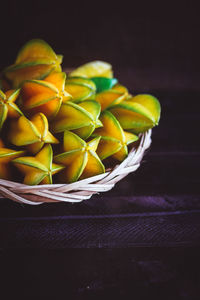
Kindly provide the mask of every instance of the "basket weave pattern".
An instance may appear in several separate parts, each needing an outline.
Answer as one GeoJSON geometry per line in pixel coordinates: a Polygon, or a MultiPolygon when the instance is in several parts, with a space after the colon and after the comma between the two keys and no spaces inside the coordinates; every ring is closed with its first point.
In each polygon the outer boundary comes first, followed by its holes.
{"type": "Polygon", "coordinates": [[[31,186],[11,181],[0,179],[0,198],[8,198],[17,202],[28,204],[35,205],[41,204],[45,202],[80,202],[89,199],[94,194],[101,192],[105,192],[111,190],[115,185],[119,181],[130,173],[136,171],[140,165],[145,152],[149,147],[151,143],[151,130],[149,130],[140,136],[139,144],[136,149],[134,146],[130,151],[128,156],[123,162],[116,166],[111,170],[107,170],[105,173],[82,180],[69,184],[61,184],[41,185],[31,186]]]}

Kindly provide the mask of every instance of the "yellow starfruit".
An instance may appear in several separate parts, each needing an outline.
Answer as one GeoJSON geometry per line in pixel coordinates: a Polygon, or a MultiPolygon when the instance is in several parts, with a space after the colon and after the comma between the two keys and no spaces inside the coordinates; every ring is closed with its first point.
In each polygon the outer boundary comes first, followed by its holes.
{"type": "Polygon", "coordinates": [[[91,100],[86,100],[78,104],[81,107],[91,114],[93,121],[92,120],[88,126],[85,126],[78,129],[73,130],[73,132],[77,134],[80,137],[85,140],[92,134],[96,127],[97,128],[102,127],[103,125],[99,119],[99,118],[101,111],[101,107],[98,102],[91,100]]]}
{"type": "Polygon", "coordinates": [[[77,102],[84,100],[94,98],[96,89],[96,87],[93,81],[89,79],[82,77],[69,77],[66,81],[65,86],[65,90],[72,96],[72,100],[70,101],[77,102]]]}
{"type": "Polygon", "coordinates": [[[18,90],[9,90],[4,93],[0,90],[0,128],[2,127],[7,117],[14,118],[16,118],[23,114],[16,104],[15,103],[19,95],[20,91],[20,89],[16,89],[18,90]]]}
{"type": "Polygon", "coordinates": [[[51,74],[43,80],[32,80],[26,81],[23,85],[21,89],[21,106],[24,110],[32,115],[37,112],[41,112],[45,114],[47,118],[52,119],[56,115],[60,108],[62,102],[68,101],[72,97],[64,90],[65,86],[66,73],[62,72],[56,72],[51,74]]]}
{"type": "Polygon", "coordinates": [[[97,175],[105,172],[105,168],[100,159],[96,153],[96,150],[100,140],[100,137],[96,137],[87,143],[83,140],[77,135],[72,132],[66,130],[64,133],[64,144],[63,146],[64,152],[55,156],[54,158],[55,162],[62,164],[67,167],[63,172],[63,180],[69,183],[77,181],[80,178],[85,178],[97,175]]]}
{"type": "Polygon", "coordinates": [[[160,103],[159,102],[157,98],[151,95],[147,94],[138,94],[138,95],[130,97],[128,100],[129,103],[130,101],[135,108],[135,111],[143,115],[151,120],[156,125],[158,125],[160,117],[161,109],[160,103]]]}
{"type": "Polygon", "coordinates": [[[17,168],[25,175],[24,180],[24,184],[30,185],[45,184],[52,184],[52,176],[60,171],[64,169],[64,166],[52,163],[53,157],[53,153],[51,145],[47,144],[40,151],[35,157],[28,156],[17,158],[12,161],[17,168]]]}
{"type": "Polygon", "coordinates": [[[104,92],[97,93],[95,99],[97,101],[101,104],[101,109],[104,110],[125,100],[128,95],[128,91],[127,90],[124,86],[117,84],[112,89],[103,91],[104,92]]]}
{"type": "Polygon", "coordinates": [[[108,111],[104,111],[101,115],[100,120],[102,122],[103,126],[102,128],[99,128],[95,130],[94,136],[101,136],[101,140],[99,144],[99,146],[97,150],[97,153],[102,160],[110,156],[120,161],[124,160],[127,157],[128,153],[128,149],[127,145],[134,142],[138,140],[138,136],[134,134],[127,132],[124,131],[119,123],[112,113],[108,111]]]}
{"type": "Polygon", "coordinates": [[[72,71],[69,75],[70,76],[79,76],[88,78],[95,77],[103,77],[112,78],[113,76],[112,67],[109,63],[101,61],[93,61],[83,65],[72,71]]]}
{"type": "Polygon", "coordinates": [[[62,132],[65,130],[76,130],[76,133],[80,135],[81,137],[85,138],[89,136],[95,128],[101,126],[101,124],[98,119],[98,118],[100,111],[100,105],[96,101],[90,100],[86,100],[78,104],[76,104],[70,101],[63,103],[57,115],[53,121],[51,125],[52,131],[55,132],[62,132]]]}
{"type": "Polygon", "coordinates": [[[34,154],[41,150],[41,149],[45,143],[49,143],[56,144],[60,142],[50,133],[50,132],[48,128],[48,123],[47,119],[44,114],[40,113],[34,115],[30,120],[25,117],[26,116],[21,116],[20,118],[15,121],[12,122],[8,137],[10,142],[15,145],[18,146],[27,146],[27,148],[30,152],[34,154]]]}
{"type": "Polygon", "coordinates": [[[113,113],[123,128],[137,134],[145,131],[157,125],[160,117],[160,105],[158,100],[154,97],[150,95],[138,95],[128,100],[121,103],[110,108],[109,107],[109,111],[113,113]]]}
{"type": "Polygon", "coordinates": [[[3,144],[1,144],[0,151],[0,179],[4,179],[9,180],[12,178],[12,174],[10,162],[14,159],[21,156],[25,154],[25,151],[18,151],[6,148],[3,147],[3,144]]]}
{"type": "Polygon", "coordinates": [[[62,61],[62,55],[56,55],[52,48],[44,41],[39,39],[33,39],[25,44],[21,49],[18,54],[15,63],[4,70],[4,76],[12,82],[14,87],[21,85],[24,80],[41,79],[45,77],[53,71],[61,71],[60,65],[62,61]]]}

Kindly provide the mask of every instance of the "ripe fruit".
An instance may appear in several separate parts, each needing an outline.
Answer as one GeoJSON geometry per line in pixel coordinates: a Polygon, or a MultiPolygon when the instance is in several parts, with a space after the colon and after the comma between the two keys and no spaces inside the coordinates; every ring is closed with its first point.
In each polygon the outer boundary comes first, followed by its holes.
{"type": "Polygon", "coordinates": [[[30,152],[35,154],[36,153],[43,147],[44,143],[51,143],[56,144],[60,142],[49,132],[48,127],[48,123],[47,119],[44,114],[40,113],[38,113],[31,118],[31,120],[27,119],[25,116],[21,116],[20,118],[15,121],[11,122],[11,127],[9,133],[9,141],[13,144],[17,146],[28,146],[27,148],[30,152]]]}
{"type": "Polygon", "coordinates": [[[18,90],[8,90],[8,91],[4,93],[0,90],[0,128],[2,127],[7,117],[14,118],[16,118],[22,115],[24,115],[15,103],[19,95],[20,91],[20,89],[16,89],[18,90]]]}
{"type": "Polygon", "coordinates": [[[79,76],[88,78],[97,77],[104,77],[111,78],[113,77],[112,66],[108,63],[101,61],[92,61],[81,66],[76,69],[69,74],[71,76],[79,76]]]}
{"type": "Polygon", "coordinates": [[[18,151],[6,148],[5,149],[3,145],[1,145],[0,150],[0,179],[4,179],[9,180],[12,178],[12,175],[10,163],[12,160],[25,154],[25,151],[18,151]]]}
{"type": "Polygon", "coordinates": [[[115,78],[98,77],[92,77],[91,80],[95,83],[96,87],[96,92],[99,93],[103,91],[111,89],[111,88],[117,84],[118,80],[115,78]]]}
{"type": "Polygon", "coordinates": [[[79,104],[75,104],[75,103],[69,101],[65,103],[63,103],[56,117],[52,123],[51,130],[56,133],[58,132],[62,132],[65,130],[73,130],[82,137],[87,138],[92,133],[95,128],[101,126],[101,124],[98,119],[98,117],[100,113],[100,106],[98,102],[91,100],[85,100],[79,104]]]}
{"type": "Polygon", "coordinates": [[[155,125],[159,125],[158,124],[160,117],[161,109],[160,104],[157,98],[151,95],[145,94],[139,94],[128,99],[128,101],[132,102],[134,105],[136,110],[137,107],[137,112],[147,117],[152,120],[155,125]]]}
{"type": "Polygon", "coordinates": [[[52,147],[48,144],[42,148],[42,149],[35,157],[31,157],[29,156],[17,158],[12,161],[17,168],[22,172],[25,174],[24,181],[23,183],[26,184],[31,185],[35,185],[40,183],[45,184],[52,184],[52,176],[57,173],[63,169],[64,169],[64,166],[52,163],[53,158],[53,154],[52,147]]]}
{"type": "Polygon", "coordinates": [[[123,130],[116,118],[115,118],[113,114],[108,111],[104,111],[101,115],[100,119],[103,125],[103,127],[96,130],[95,132],[95,136],[101,136],[101,139],[100,144],[98,148],[97,153],[102,160],[110,156],[111,156],[120,161],[123,161],[128,154],[128,150],[127,145],[138,140],[138,136],[134,135],[134,134],[123,131],[123,130]]]}
{"type": "Polygon", "coordinates": [[[117,104],[121,102],[127,98],[128,92],[126,88],[120,85],[117,85],[112,88],[113,89],[106,90],[96,94],[96,96],[95,100],[101,104],[101,109],[104,110],[117,104]]]}
{"type": "Polygon", "coordinates": [[[47,118],[53,118],[58,112],[62,103],[68,101],[72,97],[64,90],[65,86],[65,82],[66,74],[62,72],[57,72],[51,74],[43,80],[30,80],[25,82],[22,87],[21,92],[21,105],[27,113],[32,114],[37,112],[41,112],[45,114],[47,118]]]}
{"type": "Polygon", "coordinates": [[[15,63],[4,70],[5,77],[11,81],[14,87],[18,87],[26,80],[38,79],[42,79],[53,71],[61,71],[60,65],[62,61],[62,55],[56,55],[52,48],[44,41],[39,39],[33,39],[25,44],[21,49],[18,54],[15,63]]]}
{"type": "MultiPolygon", "coordinates": [[[[93,61],[79,67],[67,75],[61,68],[62,56],[56,54],[52,48],[44,41],[39,39],[34,39],[25,44],[19,52],[14,64],[5,69],[0,77],[0,127],[1,131],[0,144],[0,178],[12,179],[13,170],[19,169],[24,175],[24,183],[32,185],[43,184],[51,184],[53,175],[59,171],[56,182],[70,183],[81,179],[100,174],[105,172],[105,167],[111,169],[115,160],[122,162],[128,155],[130,145],[137,147],[136,141],[141,138],[141,133],[159,124],[161,110],[159,101],[153,96],[145,94],[131,95],[125,86],[118,83],[118,79],[113,78],[112,66],[108,63],[100,61],[93,61]]],[[[20,176],[14,176],[19,180],[20,176]]]]}
{"type": "Polygon", "coordinates": [[[65,91],[69,93],[72,96],[73,102],[77,102],[85,100],[95,98],[92,96],[94,96],[96,91],[96,87],[93,81],[89,79],[81,77],[71,77],[66,80],[65,87],[65,91]]]}
{"type": "Polygon", "coordinates": [[[87,143],[75,134],[69,131],[64,131],[64,144],[63,146],[64,152],[55,156],[54,158],[55,162],[62,164],[66,166],[66,168],[63,172],[63,177],[62,177],[65,182],[73,182],[77,181],[80,177],[85,178],[97,175],[105,172],[105,168],[100,159],[96,153],[97,148],[101,137],[97,137],[87,143]]]}
{"type": "Polygon", "coordinates": [[[157,125],[160,117],[160,105],[157,99],[150,95],[139,95],[134,97],[133,97],[128,100],[114,106],[109,109],[115,116],[121,125],[123,129],[130,130],[135,133],[140,133],[145,131],[157,125]]]}

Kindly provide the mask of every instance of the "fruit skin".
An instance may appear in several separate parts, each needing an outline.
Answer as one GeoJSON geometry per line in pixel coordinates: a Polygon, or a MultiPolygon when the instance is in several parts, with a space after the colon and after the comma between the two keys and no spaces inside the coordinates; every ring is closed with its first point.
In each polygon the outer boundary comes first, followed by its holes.
{"type": "Polygon", "coordinates": [[[6,78],[10,80],[14,88],[20,87],[22,83],[26,80],[38,79],[42,79],[52,72],[55,71],[61,71],[60,65],[62,61],[62,55],[56,55],[52,48],[44,41],[39,39],[33,39],[25,44],[21,49],[18,54],[16,60],[14,64],[6,68],[3,73],[6,78]]]}
{"type": "Polygon", "coordinates": [[[137,95],[132,97],[128,99],[128,102],[132,102],[135,107],[136,112],[143,114],[143,115],[151,120],[156,125],[158,125],[160,117],[161,111],[161,107],[159,102],[157,98],[151,95],[147,94],[139,94],[137,95]]]}
{"type": "Polygon", "coordinates": [[[105,172],[105,168],[100,159],[96,153],[97,148],[101,137],[97,137],[88,142],[87,143],[83,140],[77,135],[72,132],[66,130],[64,133],[64,144],[63,146],[64,152],[55,156],[54,158],[55,162],[60,163],[66,166],[66,169],[62,172],[64,177],[62,177],[64,181],[69,183],[77,181],[80,178],[85,178],[97,175],[105,172]]]}
{"type": "Polygon", "coordinates": [[[97,150],[97,153],[102,160],[110,156],[111,156],[119,161],[123,161],[127,156],[128,154],[128,150],[127,145],[138,140],[138,137],[134,134],[123,131],[122,127],[118,121],[111,112],[107,111],[103,111],[101,115],[100,120],[104,126],[101,128],[96,129],[93,135],[94,136],[101,136],[101,140],[99,144],[99,146],[97,150]]]}
{"type": "Polygon", "coordinates": [[[95,97],[96,87],[93,81],[87,78],[81,77],[68,77],[65,84],[65,91],[69,93],[72,97],[71,101],[77,103],[81,101],[89,99],[93,99],[95,97]]]}
{"type": "Polygon", "coordinates": [[[16,104],[15,103],[19,95],[20,91],[20,89],[16,89],[18,90],[9,90],[4,93],[4,92],[0,90],[0,127],[1,129],[7,117],[12,118],[16,118],[23,114],[16,104]]]}
{"type": "Polygon", "coordinates": [[[94,77],[101,77],[112,78],[113,76],[112,67],[109,63],[101,61],[94,61],[87,63],[79,67],[70,73],[69,76],[73,76],[71,77],[77,76],[89,78],[94,77]]]}
{"type": "Polygon", "coordinates": [[[41,80],[47,76],[53,69],[54,65],[53,63],[46,60],[47,59],[43,59],[41,60],[24,62],[20,64],[16,65],[15,64],[8,67],[4,70],[4,75],[6,79],[8,79],[12,86],[12,87],[16,88],[20,88],[23,83],[27,80],[39,79],[41,80]]]}
{"type": "Polygon", "coordinates": [[[116,91],[120,93],[122,93],[126,95],[127,98],[128,96],[128,90],[125,86],[118,83],[119,84],[114,85],[112,88],[112,90],[116,91]]]}
{"type": "Polygon", "coordinates": [[[51,119],[55,117],[59,110],[62,102],[65,102],[71,99],[71,95],[70,95],[64,90],[65,86],[66,74],[63,72],[56,72],[51,74],[43,80],[27,80],[23,85],[21,89],[21,106],[24,110],[28,114],[32,115],[37,112],[41,112],[45,114],[48,119],[51,119]]]}
{"type": "Polygon", "coordinates": [[[8,110],[7,106],[0,102],[0,129],[1,129],[7,117],[8,110]]]}
{"type": "Polygon", "coordinates": [[[109,111],[113,113],[118,120],[122,127],[122,128],[130,131],[137,134],[144,132],[158,124],[160,116],[160,105],[158,100],[154,96],[143,94],[145,95],[140,95],[133,97],[114,106],[109,108],[109,111]]]}
{"type": "Polygon", "coordinates": [[[10,163],[12,160],[25,154],[25,151],[18,151],[6,148],[3,145],[3,143],[1,143],[0,150],[0,179],[4,179],[9,180],[12,178],[12,169],[10,163]]]}
{"type": "Polygon", "coordinates": [[[50,133],[49,128],[48,121],[44,114],[40,113],[37,114],[31,118],[31,121],[35,126],[39,132],[40,134],[40,141],[27,146],[28,151],[34,154],[35,154],[41,150],[45,143],[56,144],[60,143],[59,142],[58,139],[57,139],[50,133]]]}
{"type": "Polygon", "coordinates": [[[47,144],[42,149],[35,157],[31,157],[29,156],[17,158],[12,161],[15,166],[23,173],[25,174],[24,181],[23,183],[28,185],[47,184],[52,184],[52,176],[60,171],[64,169],[64,166],[52,163],[53,157],[53,153],[51,145],[47,144]]]}
{"type": "Polygon", "coordinates": [[[15,63],[17,64],[21,63],[25,61],[29,61],[31,59],[41,59],[43,58],[55,61],[56,62],[59,64],[62,62],[62,56],[60,56],[56,55],[52,48],[43,40],[39,39],[33,39],[29,41],[19,50],[15,63]]]}
{"type": "MultiPolygon", "coordinates": [[[[98,146],[97,153],[101,160],[103,160],[113,155],[118,152],[119,152],[122,147],[122,146],[121,142],[117,139],[110,136],[104,136],[100,135],[101,139],[100,142],[98,146]]],[[[96,134],[92,135],[95,136],[96,136],[96,134]]]]}
{"type": "Polygon", "coordinates": [[[72,99],[72,97],[65,89],[66,77],[66,73],[64,72],[53,72],[44,79],[44,81],[49,83],[53,85],[58,90],[56,90],[58,94],[62,101],[63,102],[67,102],[67,101],[72,99]]]}
{"type": "Polygon", "coordinates": [[[92,79],[90,78],[83,77],[77,76],[73,76],[75,77],[68,77],[66,80],[66,84],[73,84],[71,83],[77,84],[84,85],[88,87],[92,90],[96,92],[96,86],[92,79]]]}
{"type": "Polygon", "coordinates": [[[112,89],[101,92],[96,94],[95,100],[101,104],[101,107],[102,111],[111,107],[125,100],[128,95],[128,92],[126,88],[120,85],[117,85],[112,88],[112,89]]]}
{"type": "Polygon", "coordinates": [[[57,132],[62,132],[65,130],[73,130],[82,137],[87,138],[96,127],[101,126],[101,124],[98,119],[98,117],[100,113],[100,104],[93,100],[86,100],[78,104],[76,104],[70,101],[63,103],[57,115],[53,121],[51,125],[52,132],[59,133],[57,132]],[[77,132],[78,129],[82,129],[78,131],[77,132]]]}
{"type": "Polygon", "coordinates": [[[95,101],[91,100],[86,100],[80,103],[79,102],[79,106],[83,108],[89,113],[91,114],[93,120],[90,124],[90,125],[77,129],[73,130],[73,132],[77,134],[80,137],[85,140],[89,138],[95,129],[96,128],[102,127],[103,125],[99,119],[99,118],[101,111],[101,107],[99,103],[95,101]]]}
{"type": "Polygon", "coordinates": [[[31,120],[27,119],[25,116],[21,116],[20,118],[15,121],[12,122],[8,137],[9,141],[13,144],[17,146],[27,146],[27,148],[30,152],[34,154],[38,152],[43,147],[44,143],[54,143],[56,144],[60,142],[49,132],[48,127],[48,123],[47,119],[44,114],[40,113],[38,113],[31,118],[31,120]]]}
{"type": "Polygon", "coordinates": [[[115,78],[98,77],[92,77],[91,80],[95,83],[96,87],[96,91],[97,93],[107,90],[111,89],[111,88],[117,84],[118,80],[115,78]]]}

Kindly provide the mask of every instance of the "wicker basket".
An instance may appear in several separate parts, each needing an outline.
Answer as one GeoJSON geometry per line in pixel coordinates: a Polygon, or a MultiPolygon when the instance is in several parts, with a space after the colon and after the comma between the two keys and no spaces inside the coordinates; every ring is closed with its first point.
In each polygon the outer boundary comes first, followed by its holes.
{"type": "Polygon", "coordinates": [[[68,184],[61,184],[41,185],[31,186],[11,181],[0,179],[0,198],[8,198],[17,202],[28,204],[35,205],[41,204],[45,202],[80,202],[89,199],[94,194],[101,192],[105,192],[111,190],[115,185],[119,181],[130,173],[136,171],[140,165],[140,164],[145,152],[149,147],[151,143],[151,130],[141,134],[137,148],[133,147],[130,151],[128,156],[121,164],[117,165],[111,170],[107,170],[105,173],[82,180],[74,183],[68,184]]]}

